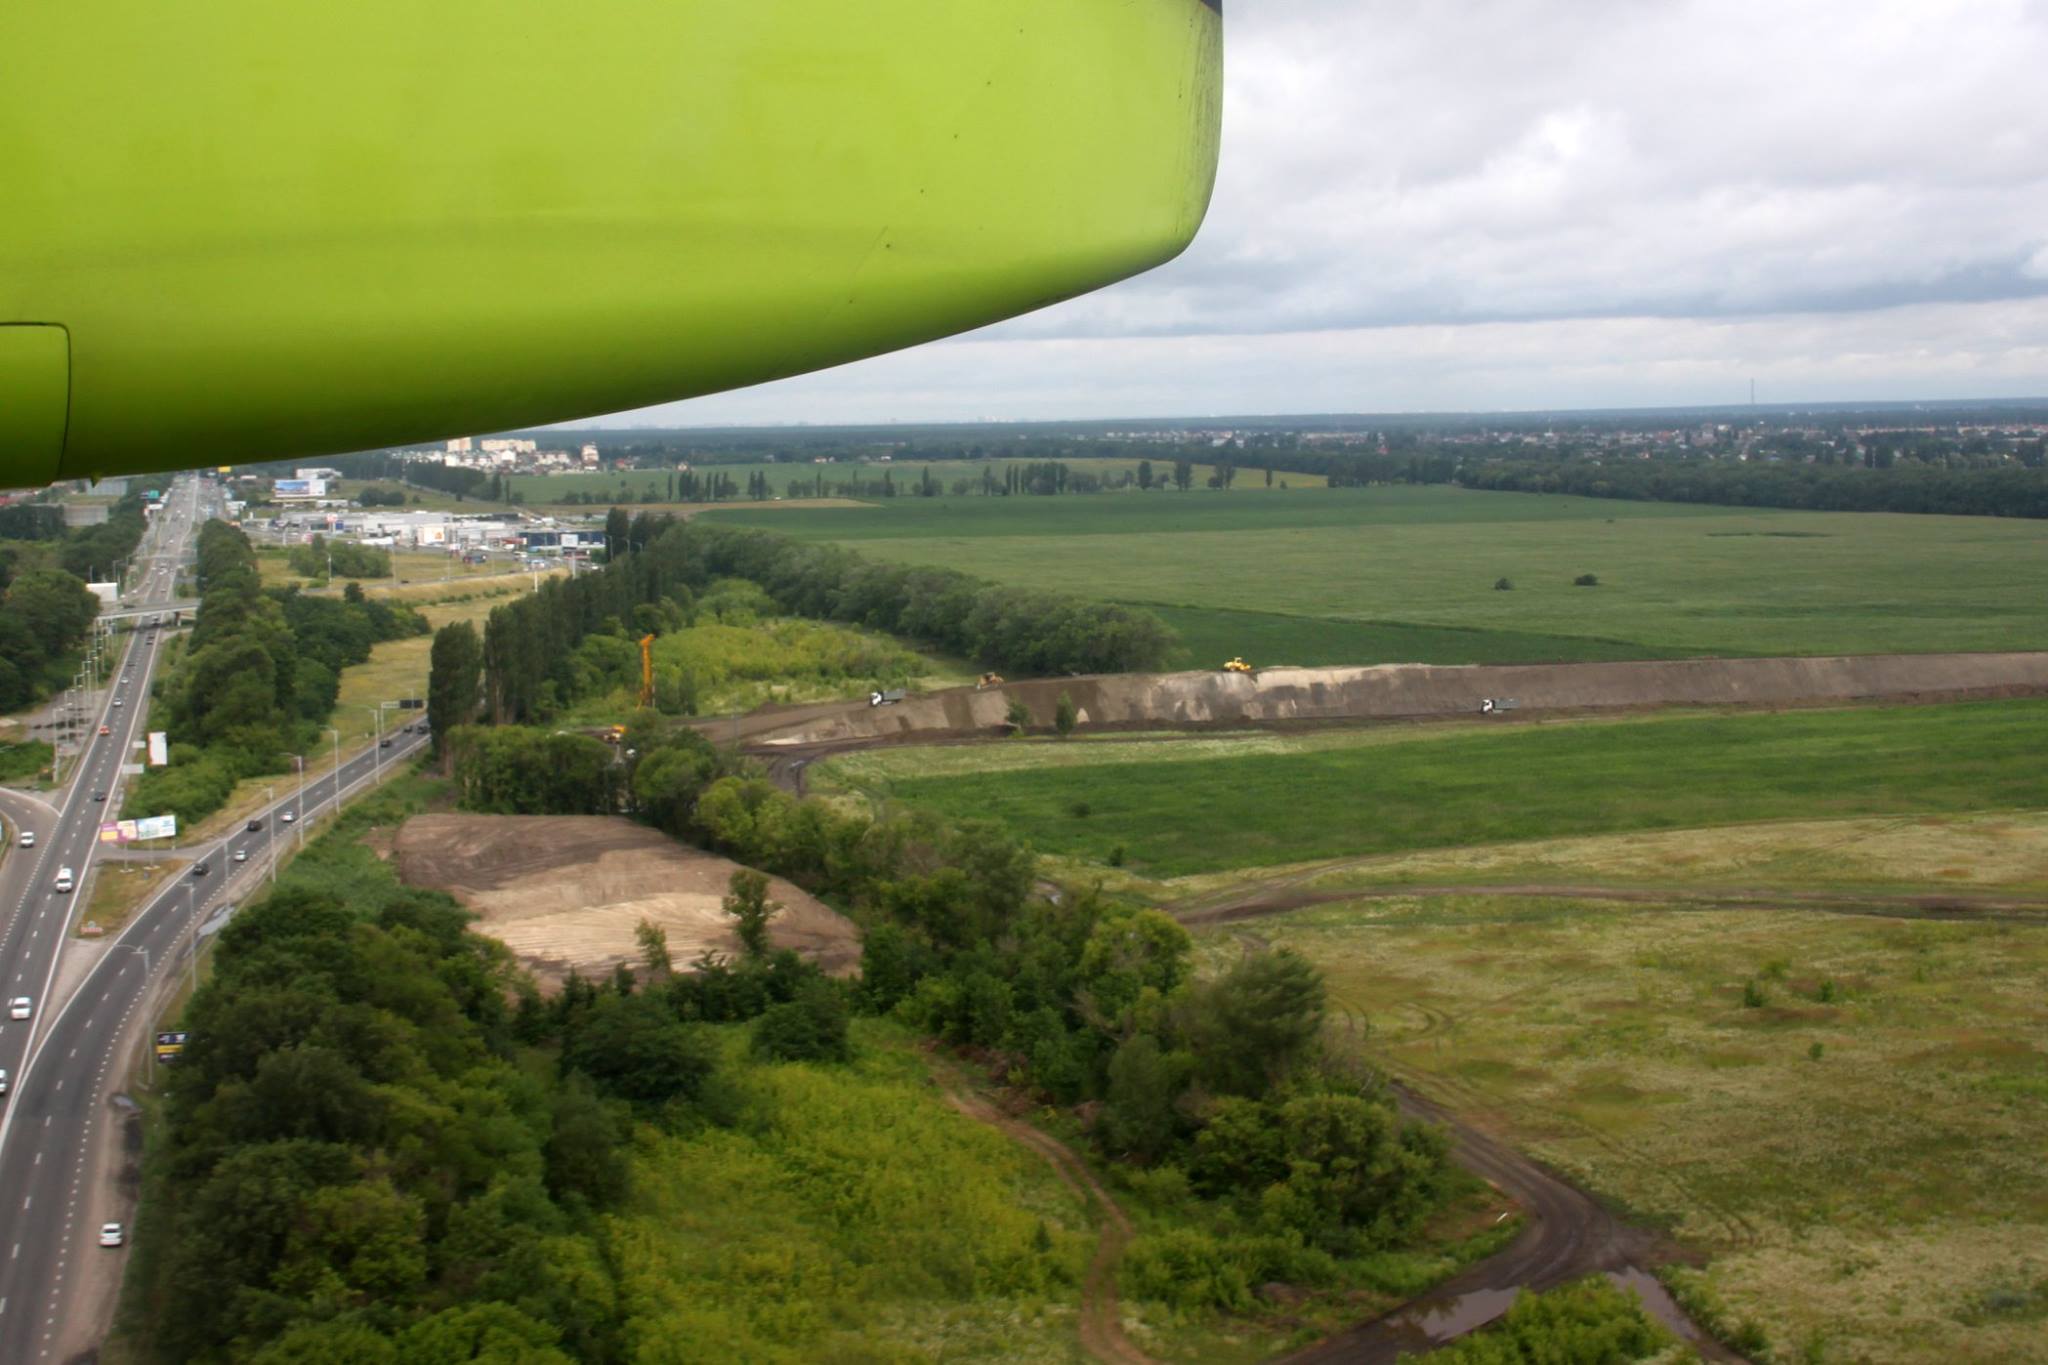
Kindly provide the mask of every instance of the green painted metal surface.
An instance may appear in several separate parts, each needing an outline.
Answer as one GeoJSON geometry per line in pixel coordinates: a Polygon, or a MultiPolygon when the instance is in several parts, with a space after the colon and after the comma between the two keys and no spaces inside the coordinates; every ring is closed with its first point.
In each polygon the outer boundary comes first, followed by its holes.
{"type": "Polygon", "coordinates": [[[64,447],[68,391],[68,351],[64,329],[50,326],[0,325],[0,451],[18,451],[27,466],[55,468],[64,447]]]}
{"type": "Polygon", "coordinates": [[[1213,184],[1220,108],[1221,13],[1209,0],[361,0],[327,6],[259,0],[8,0],[0,15],[0,320],[59,324],[69,336],[70,416],[59,468],[41,439],[0,439],[0,484],[331,452],[577,418],[796,374],[971,328],[1100,286],[1170,259],[1193,237],[1213,184]]]}

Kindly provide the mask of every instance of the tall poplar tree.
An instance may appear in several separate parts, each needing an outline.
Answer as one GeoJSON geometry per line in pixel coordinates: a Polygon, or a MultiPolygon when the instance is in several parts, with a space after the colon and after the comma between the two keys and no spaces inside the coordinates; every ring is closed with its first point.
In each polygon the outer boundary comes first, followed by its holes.
{"type": "Polygon", "coordinates": [[[431,729],[433,750],[437,759],[444,755],[449,733],[457,726],[468,724],[475,718],[480,696],[482,649],[477,633],[471,622],[463,621],[444,626],[435,635],[431,650],[428,695],[428,718],[431,729]]]}

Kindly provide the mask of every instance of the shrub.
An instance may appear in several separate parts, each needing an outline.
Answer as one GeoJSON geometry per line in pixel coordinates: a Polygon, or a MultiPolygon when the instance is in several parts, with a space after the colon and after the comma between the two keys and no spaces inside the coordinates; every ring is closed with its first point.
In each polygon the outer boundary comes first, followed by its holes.
{"type": "Polygon", "coordinates": [[[1232,1312],[1248,1311],[1254,1301],[1246,1272],[1213,1237],[1196,1229],[1181,1228],[1136,1239],[1126,1251],[1120,1283],[1126,1296],[1160,1302],[1182,1309],[1216,1308],[1232,1312]]]}
{"type": "Polygon", "coordinates": [[[1507,591],[1512,590],[1514,585],[1510,579],[1504,576],[1497,579],[1493,586],[1495,591],[1507,591]]]}
{"type": "Polygon", "coordinates": [[[846,1062],[853,1056],[848,1037],[849,1013],[842,988],[825,978],[816,978],[792,1001],[770,1006],[756,1023],[751,1044],[754,1054],[772,1060],[846,1062]]]}
{"type": "Polygon", "coordinates": [[[1759,1008],[1765,1004],[1766,998],[1763,990],[1756,980],[1750,979],[1745,982],[1743,992],[1742,1001],[1744,1008],[1759,1008]]]}
{"type": "Polygon", "coordinates": [[[1599,586],[1599,581],[1597,575],[1590,573],[1578,575],[1573,581],[1574,586],[1585,587],[1599,586]]]}
{"type": "Polygon", "coordinates": [[[1055,730],[1063,739],[1071,734],[1077,724],[1077,709],[1070,695],[1063,692],[1058,701],[1055,712],[1054,723],[1055,730]]]}
{"type": "Polygon", "coordinates": [[[1009,704],[1006,715],[1006,722],[1014,731],[1021,733],[1029,727],[1032,722],[1032,718],[1029,708],[1023,701],[1013,699],[1009,704]]]}

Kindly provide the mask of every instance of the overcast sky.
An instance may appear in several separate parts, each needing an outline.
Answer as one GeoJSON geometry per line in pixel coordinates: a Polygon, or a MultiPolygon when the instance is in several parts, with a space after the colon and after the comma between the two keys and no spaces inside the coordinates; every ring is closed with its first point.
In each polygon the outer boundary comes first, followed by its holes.
{"type": "Polygon", "coordinates": [[[1753,379],[1762,402],[2048,395],[2048,0],[1234,0],[1226,9],[1227,84],[1222,165],[1207,223],[1186,255],[1151,274],[1020,320],[834,371],[621,416],[616,424],[707,424],[1623,406],[1744,402],[1753,379]]]}

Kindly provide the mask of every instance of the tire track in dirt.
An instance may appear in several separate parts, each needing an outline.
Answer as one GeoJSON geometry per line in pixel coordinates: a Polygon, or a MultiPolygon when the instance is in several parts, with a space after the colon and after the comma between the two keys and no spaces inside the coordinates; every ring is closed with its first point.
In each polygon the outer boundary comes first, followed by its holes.
{"type": "Polygon", "coordinates": [[[931,1072],[950,1105],[965,1116],[996,1129],[1044,1159],[1061,1181],[1094,1213],[1099,1229],[1097,1246],[1083,1281],[1079,1331],[1082,1348],[1095,1359],[1114,1365],[1163,1365],[1130,1341],[1123,1331],[1115,1273],[1135,1230],[1128,1217],[1078,1155],[1054,1137],[1004,1113],[984,1097],[967,1088],[955,1073],[934,1064],[931,1072]]]}
{"type": "Polygon", "coordinates": [[[1262,894],[1228,904],[1204,902],[1162,908],[1186,925],[1226,923],[1272,916],[1319,905],[1358,900],[1473,898],[1531,898],[1661,905],[1671,909],[1809,909],[1822,912],[1879,917],[2048,924],[2048,897],[1943,890],[1920,892],[1834,892],[1671,885],[1629,885],[1520,883],[1504,884],[1453,884],[1415,883],[1262,894]]]}

